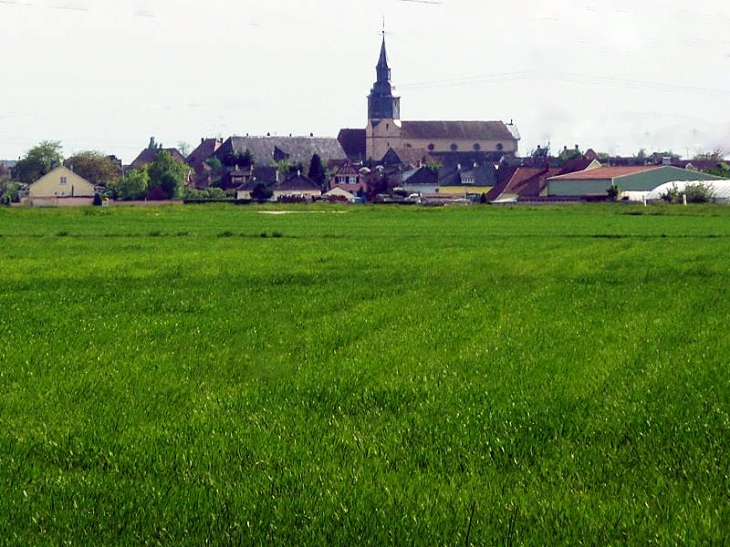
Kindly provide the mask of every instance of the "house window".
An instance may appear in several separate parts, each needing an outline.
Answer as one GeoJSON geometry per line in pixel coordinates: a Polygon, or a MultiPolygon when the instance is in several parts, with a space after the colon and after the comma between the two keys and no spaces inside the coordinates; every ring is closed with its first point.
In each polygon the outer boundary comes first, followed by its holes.
{"type": "Polygon", "coordinates": [[[480,144],[478,143],[474,143],[473,148],[474,151],[479,151],[481,148],[480,144]]]}
{"type": "Polygon", "coordinates": [[[450,146],[450,148],[453,152],[454,151],[458,150],[458,145],[456,143],[452,143],[450,146]]]}
{"type": "Polygon", "coordinates": [[[502,151],[504,147],[502,143],[497,143],[496,148],[497,151],[502,151]]]}
{"type": "Polygon", "coordinates": [[[67,184],[67,177],[63,176],[61,177],[60,178],[60,184],[63,185],[67,184]]]}
{"type": "Polygon", "coordinates": [[[435,145],[432,143],[428,145],[428,149],[429,151],[433,151],[435,149],[435,145]]]}

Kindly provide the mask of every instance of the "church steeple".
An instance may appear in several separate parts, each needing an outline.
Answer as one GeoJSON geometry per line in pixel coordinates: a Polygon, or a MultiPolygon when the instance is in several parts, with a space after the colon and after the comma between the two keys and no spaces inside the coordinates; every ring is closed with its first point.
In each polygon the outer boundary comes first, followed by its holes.
{"type": "Polygon", "coordinates": [[[378,82],[390,82],[391,78],[391,71],[388,65],[388,61],[385,40],[385,35],[383,34],[382,44],[381,47],[379,60],[376,69],[378,82]]]}
{"type": "Polygon", "coordinates": [[[395,87],[391,83],[391,71],[388,63],[385,39],[385,33],[383,35],[379,59],[376,69],[377,78],[368,97],[368,117],[370,120],[393,119],[400,119],[400,98],[395,91],[395,87]]]}

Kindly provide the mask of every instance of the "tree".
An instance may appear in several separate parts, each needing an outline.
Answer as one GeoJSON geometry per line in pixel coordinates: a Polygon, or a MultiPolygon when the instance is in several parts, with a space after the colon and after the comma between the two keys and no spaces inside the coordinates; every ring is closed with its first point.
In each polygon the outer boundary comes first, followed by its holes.
{"type": "Polygon", "coordinates": [[[25,156],[16,163],[12,170],[12,175],[13,179],[20,182],[29,183],[34,182],[49,172],[63,161],[61,141],[41,141],[40,143],[26,152],[25,156]]]}
{"type": "Polygon", "coordinates": [[[77,174],[84,178],[93,184],[99,186],[104,186],[115,185],[121,178],[121,169],[113,160],[101,152],[95,151],[82,151],[72,156],[66,160],[65,164],[77,174]]]}
{"type": "Polygon", "coordinates": [[[705,161],[724,162],[724,158],[726,154],[724,150],[718,147],[711,152],[697,153],[692,159],[692,161],[705,161]]]}
{"type": "Polygon", "coordinates": [[[299,173],[303,172],[304,167],[302,162],[292,162],[288,160],[283,160],[272,163],[277,169],[281,175],[285,177],[299,173]]]}
{"type": "Polygon", "coordinates": [[[154,162],[150,164],[148,169],[149,177],[149,189],[147,197],[150,199],[173,199],[179,196],[187,178],[188,167],[184,164],[177,161],[167,152],[163,150],[158,153],[154,162]]]}
{"type": "Polygon", "coordinates": [[[708,185],[701,183],[687,183],[683,192],[686,197],[688,203],[709,203],[714,201],[714,194],[712,190],[708,185]]]}
{"type": "Polygon", "coordinates": [[[607,194],[608,198],[612,201],[616,201],[621,192],[619,187],[613,184],[607,189],[607,194]]]}
{"type": "Polygon", "coordinates": [[[730,166],[723,161],[717,163],[716,167],[709,169],[704,170],[705,173],[717,176],[724,178],[730,178],[730,166]]]}
{"type": "Polygon", "coordinates": [[[262,182],[258,182],[254,187],[251,193],[251,197],[259,202],[263,202],[269,200],[273,196],[273,192],[266,184],[262,182]]]}
{"type": "Polygon", "coordinates": [[[316,183],[320,188],[324,188],[327,178],[327,172],[322,160],[318,153],[314,153],[311,160],[309,169],[308,173],[308,177],[316,183]]]}
{"type": "Polygon", "coordinates": [[[179,141],[178,144],[177,148],[179,152],[180,152],[182,156],[187,158],[190,152],[190,146],[187,142],[181,141],[179,141]]]}
{"type": "Polygon", "coordinates": [[[11,203],[19,201],[19,197],[20,183],[9,181],[11,180],[4,180],[0,181],[0,204],[4,205],[8,205],[11,203]]]}
{"type": "Polygon", "coordinates": [[[253,154],[248,148],[244,152],[236,154],[236,164],[243,168],[250,167],[254,162],[253,154]]]}
{"type": "Polygon", "coordinates": [[[148,170],[148,166],[146,166],[127,172],[119,184],[117,191],[117,197],[124,200],[134,200],[144,198],[147,194],[150,181],[148,170]]]}

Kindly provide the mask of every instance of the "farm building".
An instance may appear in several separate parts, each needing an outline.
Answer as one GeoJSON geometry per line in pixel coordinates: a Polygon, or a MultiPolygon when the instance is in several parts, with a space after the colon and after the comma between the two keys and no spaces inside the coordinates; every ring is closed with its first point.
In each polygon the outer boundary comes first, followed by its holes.
{"type": "Polygon", "coordinates": [[[718,177],[672,166],[613,166],[581,171],[552,177],[547,180],[548,190],[548,195],[555,197],[577,197],[606,196],[608,190],[613,186],[617,187],[621,192],[648,192],[661,185],[668,182],[697,180],[701,181],[722,180],[718,177]]]}

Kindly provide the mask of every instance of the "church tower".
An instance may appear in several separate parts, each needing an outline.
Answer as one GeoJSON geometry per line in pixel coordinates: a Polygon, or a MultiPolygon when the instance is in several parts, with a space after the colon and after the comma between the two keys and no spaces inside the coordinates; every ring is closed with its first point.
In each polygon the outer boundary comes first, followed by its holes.
{"type": "Polygon", "coordinates": [[[398,148],[400,144],[400,98],[391,82],[391,72],[388,62],[385,40],[385,36],[383,35],[379,59],[376,68],[377,78],[368,97],[368,124],[366,134],[366,152],[368,159],[379,161],[390,148],[398,148]]]}

